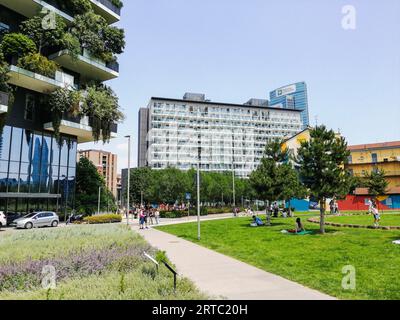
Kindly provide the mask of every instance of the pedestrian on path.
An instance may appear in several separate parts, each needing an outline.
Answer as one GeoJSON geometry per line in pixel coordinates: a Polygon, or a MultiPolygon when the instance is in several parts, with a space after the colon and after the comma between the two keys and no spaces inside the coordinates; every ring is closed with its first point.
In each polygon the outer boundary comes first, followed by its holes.
{"type": "Polygon", "coordinates": [[[377,227],[379,226],[380,219],[380,215],[378,209],[376,205],[376,203],[375,203],[372,209],[372,211],[374,218],[374,226],[377,227]]]}
{"type": "Polygon", "coordinates": [[[154,215],[157,226],[159,223],[159,219],[160,213],[158,209],[155,209],[154,215]]]}
{"type": "Polygon", "coordinates": [[[143,209],[140,209],[139,214],[139,219],[140,229],[144,229],[145,217],[145,215],[143,209]]]}

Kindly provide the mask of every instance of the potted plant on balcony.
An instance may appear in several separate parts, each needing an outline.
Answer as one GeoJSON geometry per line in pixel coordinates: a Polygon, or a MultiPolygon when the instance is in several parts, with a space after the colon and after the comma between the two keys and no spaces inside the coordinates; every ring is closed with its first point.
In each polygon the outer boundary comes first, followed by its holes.
{"type": "Polygon", "coordinates": [[[111,88],[104,86],[91,86],[87,88],[87,95],[83,102],[81,111],[81,113],[90,117],[93,131],[93,137],[95,141],[99,141],[101,139],[105,143],[110,141],[112,125],[123,120],[124,116],[120,109],[118,98],[112,90],[111,88]]]}
{"type": "Polygon", "coordinates": [[[51,93],[48,98],[47,103],[48,108],[51,113],[52,121],[53,128],[55,137],[60,138],[60,127],[62,119],[64,114],[68,113],[74,116],[78,116],[80,111],[79,106],[82,100],[82,95],[80,91],[73,91],[66,87],[67,88],[60,88],[51,93]]]}

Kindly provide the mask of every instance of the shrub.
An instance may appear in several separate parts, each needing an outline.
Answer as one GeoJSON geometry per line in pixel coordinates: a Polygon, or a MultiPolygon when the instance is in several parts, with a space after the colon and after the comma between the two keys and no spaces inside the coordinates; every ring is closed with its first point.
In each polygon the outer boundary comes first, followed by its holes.
{"type": "Polygon", "coordinates": [[[53,61],[48,60],[47,58],[38,53],[34,53],[23,57],[18,60],[18,66],[22,68],[51,78],[55,78],[55,73],[60,67],[53,61]]]}
{"type": "Polygon", "coordinates": [[[1,43],[1,50],[5,58],[17,57],[17,58],[26,56],[33,53],[37,51],[35,43],[27,36],[23,34],[19,33],[9,33],[4,36],[1,43]]]}
{"type": "Polygon", "coordinates": [[[123,6],[123,2],[120,0],[111,0],[112,4],[116,6],[116,7],[121,9],[123,6]]]}
{"type": "Polygon", "coordinates": [[[122,221],[122,217],[120,215],[114,214],[107,214],[103,215],[96,215],[84,218],[84,221],[89,224],[94,224],[113,223],[118,223],[122,221]]]}
{"type": "MultiPolygon", "coordinates": [[[[171,211],[160,211],[160,217],[163,218],[167,218],[171,219],[178,218],[187,217],[188,215],[188,211],[186,210],[178,211],[180,210],[173,210],[171,211]]],[[[201,207],[200,212],[201,215],[204,216],[208,214],[208,209],[205,207],[201,207]]],[[[189,215],[192,216],[196,216],[197,214],[197,208],[193,208],[189,210],[189,215]]]]}

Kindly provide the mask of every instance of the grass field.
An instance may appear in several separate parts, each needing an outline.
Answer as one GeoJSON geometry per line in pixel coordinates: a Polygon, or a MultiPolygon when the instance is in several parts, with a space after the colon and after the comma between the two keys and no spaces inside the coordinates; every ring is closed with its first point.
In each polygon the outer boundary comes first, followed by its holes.
{"type": "Polygon", "coordinates": [[[188,279],[178,278],[176,294],[173,289],[173,278],[168,270],[162,266],[156,271],[155,266],[144,257],[143,252],[145,251],[155,256],[157,252],[147,244],[144,239],[130,230],[126,225],[112,225],[90,226],[85,225],[54,229],[40,229],[12,232],[0,235],[0,299],[21,300],[25,299],[78,300],[95,300],[99,299],[122,300],[133,300],[152,299],[156,300],[195,299],[208,299],[205,295],[201,294],[188,279]],[[42,273],[43,267],[49,265],[54,266],[56,273],[56,289],[46,290],[41,287],[44,277],[42,273]]]}
{"type": "MultiPolygon", "coordinates": [[[[374,224],[374,218],[372,215],[368,215],[364,214],[365,215],[342,216],[328,216],[326,220],[330,222],[346,224],[351,224],[366,225],[366,226],[374,224]]],[[[388,214],[382,214],[380,224],[382,226],[400,226],[400,214],[386,213],[388,214]]]]}
{"type": "MultiPolygon", "coordinates": [[[[294,228],[294,218],[287,219],[281,218],[273,219],[273,227],[249,228],[250,218],[239,218],[214,221],[202,221],[202,238],[200,242],[196,240],[197,228],[196,223],[191,223],[159,227],[160,230],[165,231],[253,265],[257,267],[342,299],[400,299],[400,246],[392,244],[393,240],[400,239],[400,231],[390,231],[363,229],[354,229],[327,227],[327,233],[323,235],[318,234],[303,236],[282,234],[280,230],[294,228]],[[354,266],[356,271],[356,290],[351,290],[342,289],[343,267],[348,265],[354,266]]],[[[306,229],[318,232],[319,226],[311,223],[305,223],[306,229]]]]}

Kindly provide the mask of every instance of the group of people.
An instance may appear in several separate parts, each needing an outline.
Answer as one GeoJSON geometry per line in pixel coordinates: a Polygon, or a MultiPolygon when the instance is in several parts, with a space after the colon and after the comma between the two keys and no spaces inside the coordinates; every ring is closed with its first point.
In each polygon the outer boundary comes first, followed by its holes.
{"type": "Polygon", "coordinates": [[[140,229],[147,229],[149,228],[149,224],[151,225],[155,224],[159,224],[159,220],[160,214],[159,209],[148,206],[141,206],[137,208],[136,207],[136,211],[139,222],[140,229]]]}
{"type": "MultiPolygon", "coordinates": [[[[306,231],[302,222],[300,218],[297,218],[296,221],[294,229],[287,230],[284,232],[292,233],[296,233],[306,232],[306,231]]],[[[253,221],[251,224],[252,227],[264,226],[265,224],[258,216],[254,215],[253,216],[253,221]]]]}

